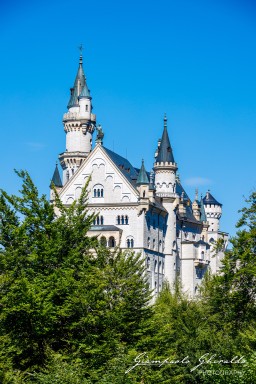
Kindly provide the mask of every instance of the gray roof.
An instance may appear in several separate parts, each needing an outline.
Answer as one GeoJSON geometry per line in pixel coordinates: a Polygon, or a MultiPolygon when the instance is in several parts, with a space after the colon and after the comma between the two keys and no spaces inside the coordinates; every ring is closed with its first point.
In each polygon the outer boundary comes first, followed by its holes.
{"type": "Polygon", "coordinates": [[[123,230],[113,225],[93,225],[90,229],[90,231],[102,231],[100,232],[107,231],[121,231],[123,230]]]}
{"type": "Polygon", "coordinates": [[[52,180],[51,180],[53,184],[57,187],[61,187],[63,186],[62,183],[58,168],[58,165],[56,164],[55,170],[53,174],[52,180]]]}
{"type": "Polygon", "coordinates": [[[138,176],[139,173],[137,169],[133,167],[129,161],[123,157],[112,151],[103,146],[102,147],[110,158],[115,164],[130,183],[136,188],[136,183],[138,176]]]}
{"type": "Polygon", "coordinates": [[[83,65],[82,56],[80,56],[79,65],[73,88],[71,88],[71,93],[69,102],[67,107],[70,108],[78,105],[78,100],[79,94],[83,91],[85,86],[86,86],[87,90],[88,90],[86,83],[86,80],[83,68],[83,65]],[[80,88],[79,85],[78,85],[80,82],[80,88]]]}
{"type": "Polygon", "coordinates": [[[168,134],[167,127],[167,119],[165,115],[164,120],[164,128],[163,132],[160,146],[156,160],[156,162],[169,162],[173,163],[175,162],[171,146],[168,134]]]}
{"type": "Polygon", "coordinates": [[[207,219],[205,210],[203,200],[201,197],[200,208],[200,221],[205,222],[207,222],[207,219]]]}
{"type": "MultiPolygon", "coordinates": [[[[185,219],[190,222],[195,223],[201,223],[194,217],[190,199],[182,185],[180,181],[181,180],[176,179],[176,193],[180,196],[181,196],[183,192],[183,197],[186,202],[186,199],[189,203],[189,205],[186,205],[186,210],[185,219]]],[[[183,220],[184,218],[179,217],[180,220],[183,220]]]]}
{"type": "Polygon", "coordinates": [[[205,205],[211,204],[221,206],[223,205],[217,201],[212,195],[209,191],[208,191],[206,195],[203,199],[204,206],[205,205]]]}
{"type": "Polygon", "coordinates": [[[146,172],[144,164],[144,160],[142,160],[142,163],[139,173],[136,184],[139,185],[143,185],[141,184],[145,185],[149,184],[149,180],[146,172]]]}

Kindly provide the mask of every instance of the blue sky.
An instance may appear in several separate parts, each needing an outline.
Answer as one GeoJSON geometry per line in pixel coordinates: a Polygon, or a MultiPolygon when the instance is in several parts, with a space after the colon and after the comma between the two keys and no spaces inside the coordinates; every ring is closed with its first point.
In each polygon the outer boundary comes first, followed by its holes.
{"type": "Polygon", "coordinates": [[[253,1],[203,0],[114,1],[65,1],[12,1],[0,3],[0,35],[1,57],[0,86],[1,145],[1,187],[12,193],[18,192],[19,184],[13,169],[27,169],[42,193],[48,194],[48,188],[58,154],[65,150],[65,136],[62,124],[62,116],[65,111],[77,69],[79,56],[78,45],[84,43],[84,66],[93,99],[94,111],[105,132],[104,145],[129,158],[134,166],[139,166],[143,157],[148,170],[152,167],[157,140],[162,135],[163,115],[167,113],[169,134],[183,185],[192,199],[196,186],[203,194],[209,188],[216,199],[223,203],[222,229],[234,234],[239,209],[244,205],[244,196],[248,196],[255,187],[256,90],[256,8],[253,1]]]}

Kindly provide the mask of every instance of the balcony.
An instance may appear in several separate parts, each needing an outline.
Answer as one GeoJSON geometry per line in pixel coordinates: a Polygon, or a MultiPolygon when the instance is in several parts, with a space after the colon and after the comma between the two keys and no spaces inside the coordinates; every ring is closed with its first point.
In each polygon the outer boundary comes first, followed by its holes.
{"type": "Polygon", "coordinates": [[[195,267],[198,267],[203,268],[209,265],[210,263],[210,261],[209,260],[201,259],[194,259],[194,263],[195,267]]]}

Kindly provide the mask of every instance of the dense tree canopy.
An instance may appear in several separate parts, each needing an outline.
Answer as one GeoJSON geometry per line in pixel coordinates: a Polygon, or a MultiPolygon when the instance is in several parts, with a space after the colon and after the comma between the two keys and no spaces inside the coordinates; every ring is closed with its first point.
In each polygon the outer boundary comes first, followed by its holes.
{"type": "Polygon", "coordinates": [[[87,233],[96,215],[88,213],[86,185],[78,201],[66,208],[56,194],[54,207],[45,196],[40,195],[26,171],[16,172],[22,180],[22,188],[19,196],[11,196],[2,190],[0,197],[0,382],[4,384],[38,383],[43,384],[124,384],[183,383],[252,384],[256,377],[255,349],[256,345],[256,326],[255,289],[256,269],[255,255],[256,193],[251,195],[238,223],[239,232],[231,241],[233,247],[226,253],[221,274],[215,276],[207,276],[199,298],[192,300],[183,293],[178,281],[173,293],[166,284],[153,306],[145,272],[144,263],[140,256],[129,252],[112,251],[99,242],[97,238],[88,237],[87,233]],[[199,364],[202,355],[227,362],[199,364]],[[235,364],[230,362],[235,357],[244,359],[247,363],[235,364]],[[140,360],[143,364],[136,364],[140,360]]]}

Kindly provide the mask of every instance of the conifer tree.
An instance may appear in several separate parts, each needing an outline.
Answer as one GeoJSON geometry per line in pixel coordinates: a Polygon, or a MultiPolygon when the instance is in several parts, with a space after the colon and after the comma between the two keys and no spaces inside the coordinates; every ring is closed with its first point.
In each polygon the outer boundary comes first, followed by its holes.
{"type": "Polygon", "coordinates": [[[22,188],[19,196],[9,195],[2,190],[0,197],[0,364],[3,382],[4,372],[17,370],[31,372],[40,369],[47,364],[48,350],[61,354],[69,359],[78,359],[82,362],[85,377],[93,374],[96,380],[107,361],[117,354],[120,344],[135,345],[143,322],[150,314],[148,304],[150,297],[144,272],[144,263],[139,256],[132,253],[124,254],[118,250],[112,252],[100,244],[97,239],[88,237],[87,233],[96,215],[87,213],[87,185],[83,190],[80,198],[69,207],[65,207],[56,194],[55,205],[50,204],[45,195],[40,196],[27,171],[16,172],[22,180],[22,188]]]}

